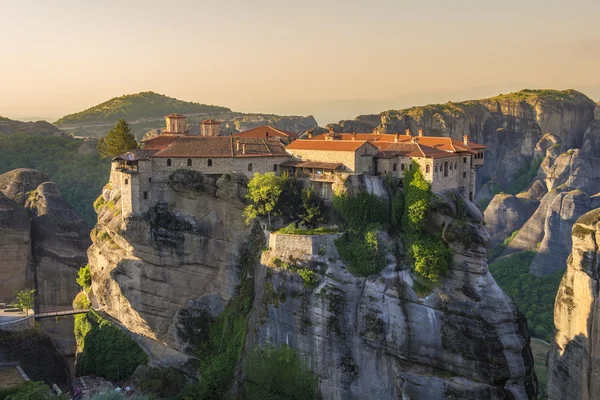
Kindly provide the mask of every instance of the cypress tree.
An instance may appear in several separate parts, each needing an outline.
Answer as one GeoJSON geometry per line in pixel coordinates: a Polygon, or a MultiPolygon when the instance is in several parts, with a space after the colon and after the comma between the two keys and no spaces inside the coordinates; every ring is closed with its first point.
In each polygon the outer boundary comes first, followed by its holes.
{"type": "Polygon", "coordinates": [[[110,130],[106,136],[100,138],[97,148],[102,157],[114,157],[122,154],[130,150],[138,148],[138,144],[130,129],[128,124],[124,119],[120,119],[115,126],[115,127],[110,130]]]}

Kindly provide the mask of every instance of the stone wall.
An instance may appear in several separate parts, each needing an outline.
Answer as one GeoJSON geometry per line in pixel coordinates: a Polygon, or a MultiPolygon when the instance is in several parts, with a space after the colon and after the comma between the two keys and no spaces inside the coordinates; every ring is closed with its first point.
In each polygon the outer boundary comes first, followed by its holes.
{"type": "Polygon", "coordinates": [[[343,164],[347,172],[356,172],[357,167],[356,162],[357,156],[356,158],[355,152],[349,151],[328,151],[316,150],[294,149],[287,149],[291,153],[297,158],[303,161],[305,161],[339,163],[343,164]]]}
{"type": "Polygon", "coordinates": [[[302,235],[271,233],[269,239],[270,256],[279,258],[286,261],[290,256],[294,258],[308,259],[315,255],[323,256],[326,259],[331,257],[334,258],[338,256],[334,241],[341,234],[302,235]]]}
{"type": "Polygon", "coordinates": [[[16,320],[0,324],[0,331],[11,332],[15,332],[24,331],[29,329],[33,329],[35,325],[35,320],[33,314],[32,315],[16,320]]]}

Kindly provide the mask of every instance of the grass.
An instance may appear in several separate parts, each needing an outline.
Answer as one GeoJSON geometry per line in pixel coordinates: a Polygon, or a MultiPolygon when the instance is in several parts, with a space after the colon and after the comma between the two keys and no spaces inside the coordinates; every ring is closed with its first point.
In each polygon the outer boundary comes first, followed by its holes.
{"type": "Polygon", "coordinates": [[[311,229],[295,228],[294,223],[287,226],[276,231],[275,233],[281,234],[300,235],[312,235],[327,234],[336,233],[340,230],[336,228],[326,228],[326,227],[311,229]]]}

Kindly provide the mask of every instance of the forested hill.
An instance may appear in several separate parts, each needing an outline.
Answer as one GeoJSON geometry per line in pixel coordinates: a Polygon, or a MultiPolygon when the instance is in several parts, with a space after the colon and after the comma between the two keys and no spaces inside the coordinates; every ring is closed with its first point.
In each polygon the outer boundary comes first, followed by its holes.
{"type": "Polygon", "coordinates": [[[209,113],[214,114],[232,111],[225,107],[189,102],[180,100],[149,91],[135,94],[121,96],[113,98],[107,101],[83,111],[65,116],[56,121],[55,124],[60,125],[90,123],[90,124],[99,123],[103,124],[115,122],[122,118],[131,122],[140,119],[151,118],[160,118],[175,111],[179,113],[186,114],[190,114],[209,113]]]}

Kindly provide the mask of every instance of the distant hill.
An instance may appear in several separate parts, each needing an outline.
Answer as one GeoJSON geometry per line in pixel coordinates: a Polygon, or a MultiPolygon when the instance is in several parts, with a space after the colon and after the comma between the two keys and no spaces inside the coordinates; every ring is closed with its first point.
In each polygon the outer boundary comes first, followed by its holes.
{"type": "Polygon", "coordinates": [[[27,122],[13,120],[0,116],[0,135],[7,135],[17,133],[24,133],[43,136],[60,136],[65,134],[62,131],[53,125],[45,121],[27,122]]]}
{"type": "Polygon", "coordinates": [[[206,113],[217,114],[231,111],[229,108],[184,101],[149,91],[114,98],[81,112],[68,115],[61,118],[55,122],[56,125],[79,124],[92,124],[97,123],[102,124],[113,123],[122,118],[132,122],[141,119],[147,119],[160,118],[173,112],[185,114],[193,114],[206,113]]]}

